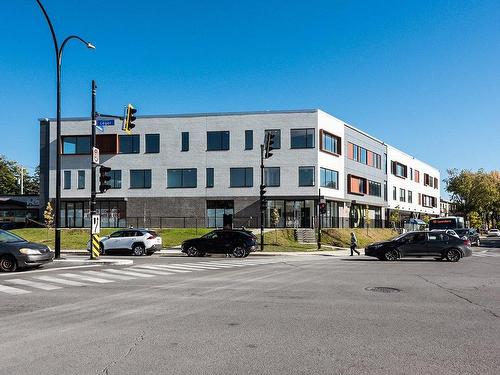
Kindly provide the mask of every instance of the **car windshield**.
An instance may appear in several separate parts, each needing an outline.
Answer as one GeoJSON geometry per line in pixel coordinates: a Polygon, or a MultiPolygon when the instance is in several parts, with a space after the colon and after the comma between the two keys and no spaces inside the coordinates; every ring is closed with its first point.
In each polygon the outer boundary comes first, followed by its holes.
{"type": "Polygon", "coordinates": [[[0,231],[0,243],[7,243],[22,242],[26,242],[26,240],[12,233],[4,231],[0,231]]]}
{"type": "Polygon", "coordinates": [[[401,239],[408,235],[410,233],[403,233],[392,239],[394,241],[400,240],[401,239]]]}

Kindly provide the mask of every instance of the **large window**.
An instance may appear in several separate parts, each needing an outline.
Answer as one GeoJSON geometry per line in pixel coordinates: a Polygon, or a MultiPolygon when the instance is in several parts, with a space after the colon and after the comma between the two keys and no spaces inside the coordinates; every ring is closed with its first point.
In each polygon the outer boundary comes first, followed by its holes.
{"type": "Polygon", "coordinates": [[[253,130],[245,130],[245,150],[252,150],[253,148],[253,130]]]}
{"type": "Polygon", "coordinates": [[[108,174],[111,178],[108,183],[111,187],[111,189],[121,189],[122,185],[122,171],[120,170],[111,170],[108,174]]]}
{"type": "Polygon", "coordinates": [[[145,170],[130,170],[130,188],[134,189],[147,188],[151,188],[151,170],[147,169],[145,170]]]}
{"type": "Polygon", "coordinates": [[[191,168],[189,169],[167,169],[167,188],[193,188],[197,187],[197,168],[191,168]]]}
{"type": "Polygon", "coordinates": [[[334,189],[338,189],[338,172],[336,171],[324,168],[320,168],[320,186],[323,187],[334,189]]]}
{"type": "Polygon", "coordinates": [[[253,187],[253,168],[230,168],[230,187],[253,187]]]}
{"type": "Polygon", "coordinates": [[[90,136],[62,136],[62,147],[63,145],[62,152],[64,154],[90,154],[90,136]]]}
{"type": "Polygon", "coordinates": [[[85,189],[85,170],[79,170],[78,173],[78,189],[85,189]]]}
{"type": "Polygon", "coordinates": [[[229,131],[207,131],[207,151],[214,151],[229,150],[230,146],[230,135],[229,131]]]}
{"type": "Polygon", "coordinates": [[[321,129],[320,133],[321,137],[320,149],[323,151],[334,154],[339,155],[341,154],[341,138],[325,131],[321,129]]]}
{"type": "Polygon", "coordinates": [[[382,166],[381,155],[349,142],[348,145],[348,149],[347,153],[349,159],[374,167],[381,170],[382,166]]]}
{"type": "Polygon", "coordinates": [[[350,194],[354,194],[361,195],[367,194],[367,181],[365,178],[349,175],[348,178],[348,191],[350,194]]]}
{"type": "Polygon", "coordinates": [[[64,182],[63,180],[64,189],[71,189],[71,171],[64,171],[64,182]]]}
{"type": "Polygon", "coordinates": [[[189,151],[189,132],[182,132],[181,137],[181,151],[189,151]]]}
{"type": "Polygon", "coordinates": [[[140,153],[140,136],[138,135],[119,135],[119,153],[124,154],[140,153]]]}
{"type": "Polygon", "coordinates": [[[207,200],[206,205],[207,203],[207,216],[206,214],[208,220],[207,225],[209,227],[223,227],[223,219],[224,215],[234,215],[234,201],[230,200],[207,200]]]}
{"type": "Polygon", "coordinates": [[[302,166],[304,167],[299,167],[299,186],[314,186],[315,184],[315,167],[309,166],[302,166]]]}
{"type": "Polygon", "coordinates": [[[291,148],[315,148],[315,138],[314,140],[315,128],[308,128],[306,129],[291,129],[290,133],[291,135],[291,148]]]}
{"type": "Polygon", "coordinates": [[[280,149],[281,147],[281,130],[279,129],[267,129],[269,130],[265,130],[265,135],[270,134],[274,135],[274,141],[273,148],[276,149],[280,149]]]}
{"type": "Polygon", "coordinates": [[[214,168],[206,168],[206,186],[207,188],[211,188],[214,187],[214,168]]]}
{"type": "Polygon", "coordinates": [[[373,196],[381,197],[382,195],[381,187],[381,183],[369,180],[368,183],[368,195],[373,196]]]}
{"type": "Polygon", "coordinates": [[[406,193],[405,189],[400,188],[400,200],[401,202],[405,202],[406,200],[406,193]]]}
{"type": "Polygon", "coordinates": [[[160,134],[146,134],[145,138],[146,148],[146,153],[159,153],[160,151],[160,134]]]}
{"type": "Polygon", "coordinates": [[[276,187],[280,186],[280,168],[278,167],[268,167],[264,168],[264,185],[272,187],[276,187]]]}
{"type": "Polygon", "coordinates": [[[392,161],[391,168],[391,173],[399,177],[406,178],[407,176],[407,166],[396,161],[392,161]]]}

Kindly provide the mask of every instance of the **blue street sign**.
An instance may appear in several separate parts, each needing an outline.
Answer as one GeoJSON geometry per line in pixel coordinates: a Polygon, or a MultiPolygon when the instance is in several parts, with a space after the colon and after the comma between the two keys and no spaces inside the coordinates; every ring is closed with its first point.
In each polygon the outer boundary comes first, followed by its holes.
{"type": "Polygon", "coordinates": [[[115,124],[115,123],[114,119],[110,119],[104,120],[98,119],[97,122],[97,126],[100,126],[101,128],[105,126],[114,126],[115,124]]]}
{"type": "Polygon", "coordinates": [[[102,132],[104,132],[104,128],[102,126],[98,125],[94,126],[96,127],[96,129],[102,132]]]}

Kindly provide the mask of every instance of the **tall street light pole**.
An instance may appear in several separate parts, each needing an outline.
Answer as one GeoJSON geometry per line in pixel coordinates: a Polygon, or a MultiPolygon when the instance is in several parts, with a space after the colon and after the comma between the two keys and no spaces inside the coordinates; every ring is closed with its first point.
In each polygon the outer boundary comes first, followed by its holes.
{"type": "Polygon", "coordinates": [[[52,35],[55,50],[56,64],[56,90],[57,94],[56,105],[56,168],[56,189],[55,212],[55,258],[58,259],[60,258],[61,243],[60,230],[61,225],[60,214],[61,186],[61,121],[61,68],[63,51],[65,46],[69,40],[74,39],[79,40],[89,48],[95,50],[95,46],[76,35],[71,35],[65,38],[60,47],[59,46],[53,26],[47,13],[40,0],[36,0],[45,17],[52,35]]]}

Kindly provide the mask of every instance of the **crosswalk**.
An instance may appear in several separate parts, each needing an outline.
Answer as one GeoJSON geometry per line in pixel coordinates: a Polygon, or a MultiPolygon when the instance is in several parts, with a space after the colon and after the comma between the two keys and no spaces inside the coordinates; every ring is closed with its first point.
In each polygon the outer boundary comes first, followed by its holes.
{"type": "Polygon", "coordinates": [[[210,261],[206,261],[187,263],[157,264],[140,264],[129,267],[125,267],[117,269],[113,268],[105,268],[98,270],[87,270],[67,272],[63,271],[54,275],[24,274],[13,274],[11,278],[0,279],[0,294],[19,295],[31,294],[34,291],[52,291],[59,290],[66,287],[82,287],[94,285],[105,284],[141,279],[147,279],[162,276],[169,276],[199,271],[220,270],[262,265],[270,264],[279,262],[279,260],[271,259],[246,259],[244,260],[210,261]]]}
{"type": "Polygon", "coordinates": [[[500,257],[500,253],[496,253],[483,251],[484,252],[473,252],[472,256],[477,257],[500,257]]]}

